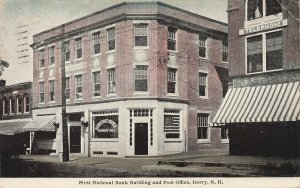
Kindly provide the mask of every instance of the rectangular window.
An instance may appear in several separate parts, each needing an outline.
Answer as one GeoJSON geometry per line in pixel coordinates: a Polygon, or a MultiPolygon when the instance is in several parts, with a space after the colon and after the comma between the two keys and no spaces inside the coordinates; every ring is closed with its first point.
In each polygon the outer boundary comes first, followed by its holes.
{"type": "Polygon", "coordinates": [[[93,48],[93,54],[99,54],[100,52],[100,31],[98,32],[96,32],[92,34],[93,48]]]}
{"type": "Polygon", "coordinates": [[[66,99],[70,99],[70,78],[68,77],[66,77],[65,82],[66,80],[65,87],[65,95],[66,99]]]}
{"type": "Polygon", "coordinates": [[[49,91],[50,101],[55,101],[55,81],[54,80],[50,80],[49,83],[49,91]]]}
{"type": "Polygon", "coordinates": [[[77,38],[75,41],[75,51],[76,59],[78,59],[82,58],[82,38],[77,38]]]}
{"type": "Polygon", "coordinates": [[[6,99],[4,99],[3,102],[3,114],[6,115],[9,113],[9,105],[10,105],[8,100],[6,99]]]}
{"type": "Polygon", "coordinates": [[[279,31],[267,33],[264,33],[260,35],[247,38],[247,73],[251,73],[268,71],[282,69],[283,65],[283,49],[282,32],[281,30],[279,31]]]}
{"type": "Polygon", "coordinates": [[[112,69],[108,69],[108,91],[109,95],[111,93],[115,93],[116,91],[115,75],[115,70],[114,68],[112,69]]]}
{"type": "Polygon", "coordinates": [[[50,65],[56,64],[55,63],[55,59],[54,50],[54,46],[51,46],[51,48],[50,46],[48,50],[49,54],[49,61],[50,65]]]}
{"type": "Polygon", "coordinates": [[[200,139],[209,139],[209,114],[205,114],[199,113],[197,119],[197,123],[198,127],[197,132],[197,138],[200,139]]]}
{"type": "Polygon", "coordinates": [[[30,103],[29,99],[30,101],[29,96],[25,96],[27,97],[24,97],[25,103],[24,108],[26,113],[27,112],[28,114],[29,110],[29,106],[30,108],[29,101],[30,103]]]}
{"type": "Polygon", "coordinates": [[[108,51],[116,49],[115,48],[115,28],[109,28],[111,29],[107,29],[107,39],[108,47],[108,51]]]}
{"type": "Polygon", "coordinates": [[[77,99],[81,99],[82,97],[82,91],[83,93],[82,86],[82,75],[76,75],[75,78],[76,85],[75,94],[75,98],[77,99]]]}
{"type": "Polygon", "coordinates": [[[43,49],[39,50],[39,64],[40,68],[46,67],[45,66],[45,51],[46,50],[43,49]]]}
{"type": "Polygon", "coordinates": [[[15,109],[14,106],[14,99],[11,98],[10,101],[10,114],[14,114],[15,109]]]}
{"type": "Polygon", "coordinates": [[[176,75],[177,69],[172,68],[168,68],[167,73],[167,92],[170,93],[176,93],[176,75]]]}
{"type": "Polygon", "coordinates": [[[70,43],[71,42],[67,41],[64,43],[65,49],[65,61],[69,61],[70,59],[70,43]]]}
{"type": "Polygon", "coordinates": [[[258,36],[256,36],[247,38],[247,72],[250,73],[263,71],[263,58],[262,36],[260,35],[258,36]]]}
{"type": "Polygon", "coordinates": [[[17,99],[17,113],[22,113],[22,99],[23,98],[19,97],[17,99]]]}
{"type": "Polygon", "coordinates": [[[228,133],[229,129],[225,127],[222,127],[221,130],[221,139],[223,140],[225,140],[229,139],[228,133]]]}
{"type": "Polygon", "coordinates": [[[199,57],[207,58],[206,57],[206,45],[207,37],[205,36],[199,35],[199,57]]]}
{"type": "Polygon", "coordinates": [[[167,49],[169,50],[176,51],[176,35],[177,29],[169,27],[168,28],[168,38],[167,49]]]}
{"type": "Polygon", "coordinates": [[[136,24],[134,28],[135,44],[135,46],[147,46],[147,37],[148,33],[147,29],[148,25],[146,24],[136,24]]]}
{"type": "Polygon", "coordinates": [[[40,82],[39,85],[39,102],[41,103],[45,102],[44,95],[44,82],[40,82]]]}
{"type": "Polygon", "coordinates": [[[207,73],[205,73],[199,72],[199,96],[202,97],[207,97],[207,73]]]}
{"type": "Polygon", "coordinates": [[[282,12],[282,0],[248,0],[247,9],[247,20],[251,20],[256,19],[267,16],[274,15],[275,15],[282,12]]]}
{"type": "Polygon", "coordinates": [[[266,69],[267,71],[270,70],[282,69],[283,65],[283,61],[282,38],[282,31],[276,31],[278,32],[267,33],[266,36],[266,69]]]}
{"type": "Polygon", "coordinates": [[[222,60],[223,62],[227,62],[228,60],[228,42],[222,41],[222,60]]]}
{"type": "Polygon", "coordinates": [[[93,72],[93,96],[100,96],[101,94],[101,86],[100,75],[100,71],[96,71],[98,72],[93,72]]]}
{"type": "Polygon", "coordinates": [[[180,117],[179,110],[165,110],[164,113],[164,128],[165,138],[168,139],[179,139],[180,137],[180,117]]]}
{"type": "Polygon", "coordinates": [[[148,66],[136,66],[136,68],[134,70],[135,86],[135,91],[144,91],[144,92],[148,90],[147,84],[148,80],[148,75],[147,75],[148,73],[147,72],[148,66]]]}

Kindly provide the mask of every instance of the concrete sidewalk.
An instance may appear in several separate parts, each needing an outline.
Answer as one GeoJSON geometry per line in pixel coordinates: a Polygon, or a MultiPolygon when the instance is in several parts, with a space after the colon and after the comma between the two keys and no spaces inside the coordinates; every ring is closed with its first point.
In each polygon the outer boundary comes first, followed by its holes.
{"type": "Polygon", "coordinates": [[[24,155],[20,156],[19,164],[14,164],[18,170],[22,164],[25,170],[18,175],[11,171],[10,176],[21,177],[229,177],[244,176],[248,177],[255,176],[300,176],[299,169],[299,159],[293,159],[269,157],[230,156],[227,150],[202,150],[202,151],[182,153],[178,154],[154,157],[128,157],[124,158],[108,157],[86,157],[79,155],[70,155],[70,161],[63,163],[59,161],[58,156],[50,155],[32,155],[28,156],[24,155]]]}

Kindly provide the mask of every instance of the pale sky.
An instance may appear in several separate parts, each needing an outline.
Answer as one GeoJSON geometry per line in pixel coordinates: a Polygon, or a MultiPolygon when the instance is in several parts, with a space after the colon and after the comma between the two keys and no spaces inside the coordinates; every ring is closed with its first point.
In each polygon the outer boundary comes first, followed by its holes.
{"type": "MultiPolygon", "coordinates": [[[[32,81],[32,65],[22,65],[15,63],[16,59],[16,44],[15,39],[16,41],[15,29],[17,24],[25,24],[29,25],[32,35],[81,17],[103,9],[118,3],[124,2],[124,0],[0,0],[0,56],[3,60],[7,60],[11,65],[4,71],[2,78],[7,80],[7,85],[18,83],[25,81],[32,81]]],[[[217,20],[227,23],[227,0],[160,0],[161,2],[175,6],[191,12],[217,20]]],[[[130,1],[152,1],[150,0],[127,0],[130,1]]]]}

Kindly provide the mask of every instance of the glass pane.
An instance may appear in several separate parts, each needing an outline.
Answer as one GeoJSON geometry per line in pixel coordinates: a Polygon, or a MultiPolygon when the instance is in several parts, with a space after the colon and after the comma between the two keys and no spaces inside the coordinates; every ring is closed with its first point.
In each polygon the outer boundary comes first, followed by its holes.
{"type": "Polygon", "coordinates": [[[282,0],[266,0],[266,16],[278,14],[278,13],[282,12],[282,0]]]}
{"type": "Polygon", "coordinates": [[[247,69],[248,73],[257,72],[259,72],[263,70],[262,59],[262,36],[261,35],[257,36],[251,37],[247,39],[247,69]]]}

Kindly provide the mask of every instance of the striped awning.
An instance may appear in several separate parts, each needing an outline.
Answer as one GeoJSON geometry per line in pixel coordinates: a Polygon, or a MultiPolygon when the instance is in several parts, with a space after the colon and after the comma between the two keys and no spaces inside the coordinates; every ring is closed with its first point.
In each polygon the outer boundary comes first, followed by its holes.
{"type": "Polygon", "coordinates": [[[31,131],[29,132],[42,131],[55,131],[55,125],[54,127],[55,120],[55,116],[53,115],[49,116],[49,115],[45,116],[37,116],[29,123],[21,129],[22,132],[31,131]]]}
{"type": "Polygon", "coordinates": [[[300,86],[299,82],[290,82],[292,83],[275,84],[271,85],[257,86],[237,88],[229,89],[228,93],[226,94],[225,98],[216,114],[213,119],[213,125],[220,125],[230,123],[260,122],[275,122],[300,121],[300,86]]]}
{"type": "Polygon", "coordinates": [[[25,126],[25,125],[29,123],[29,121],[20,121],[16,122],[1,122],[0,125],[0,134],[3,135],[14,135],[20,132],[21,128],[25,126]]]}

